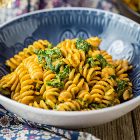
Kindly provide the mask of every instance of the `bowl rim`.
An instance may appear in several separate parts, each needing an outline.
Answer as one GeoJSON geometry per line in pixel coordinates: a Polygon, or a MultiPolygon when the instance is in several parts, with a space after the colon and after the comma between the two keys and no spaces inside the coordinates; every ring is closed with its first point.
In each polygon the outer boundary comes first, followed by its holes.
{"type": "MultiPolygon", "coordinates": [[[[38,112],[42,114],[47,115],[51,113],[51,115],[64,116],[75,116],[80,115],[84,116],[85,115],[96,114],[100,114],[106,112],[118,110],[122,108],[124,108],[129,105],[137,103],[139,100],[140,102],[140,95],[130,100],[115,106],[105,108],[96,110],[82,111],[65,111],[47,110],[39,108],[32,107],[18,102],[4,96],[5,95],[0,95],[0,100],[6,102],[8,102],[10,104],[14,104],[14,106],[19,106],[19,108],[22,108],[28,110],[26,111],[34,112],[38,112]]],[[[120,19],[122,23],[123,22],[124,22],[134,26],[135,24],[135,29],[137,25],[137,27],[140,31],[140,25],[136,22],[128,18],[121,15],[116,14],[111,12],[98,9],[91,8],[77,7],[72,7],[68,8],[62,7],[60,8],[46,9],[34,11],[34,12],[27,13],[16,17],[11,20],[10,20],[6,22],[1,25],[0,24],[0,29],[13,22],[19,19],[29,16],[37,14],[46,12],[63,11],[79,11],[77,10],[84,11],[95,12],[104,13],[108,15],[114,16],[120,19]],[[127,22],[128,21],[130,22],[127,22]]]]}
{"type": "Polygon", "coordinates": [[[118,0],[121,2],[119,3],[123,5],[123,7],[124,7],[131,13],[136,16],[140,18],[140,14],[137,12],[136,12],[129,7],[123,0],[118,0]]]}

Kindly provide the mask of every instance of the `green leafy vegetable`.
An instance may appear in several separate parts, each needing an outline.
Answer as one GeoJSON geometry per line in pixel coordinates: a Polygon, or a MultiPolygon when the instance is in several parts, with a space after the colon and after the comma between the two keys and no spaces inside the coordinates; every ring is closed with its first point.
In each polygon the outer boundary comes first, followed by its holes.
{"type": "Polygon", "coordinates": [[[9,89],[4,89],[0,88],[0,91],[2,94],[7,96],[11,94],[9,89]]]}
{"type": "Polygon", "coordinates": [[[59,73],[60,69],[60,68],[63,64],[63,63],[60,59],[60,61],[55,67],[55,72],[58,73],[59,73]]]}
{"type": "Polygon", "coordinates": [[[61,52],[59,48],[54,48],[52,49],[43,50],[39,50],[37,51],[36,49],[35,53],[36,53],[38,57],[39,63],[43,64],[44,68],[47,68],[45,69],[50,68],[54,73],[57,69],[58,71],[58,65],[56,69],[52,64],[52,62],[58,59],[62,56],[61,52]]]}
{"type": "Polygon", "coordinates": [[[70,70],[70,68],[67,64],[66,66],[62,72],[58,72],[60,73],[56,76],[60,78],[58,79],[65,80],[63,79],[67,78],[68,74],[69,76],[70,70]]]}
{"type": "Polygon", "coordinates": [[[98,54],[96,57],[97,59],[100,63],[102,68],[106,67],[108,64],[106,60],[102,55],[98,54]]]}
{"type": "Polygon", "coordinates": [[[43,58],[50,57],[52,59],[56,58],[55,59],[62,57],[60,56],[62,56],[61,52],[59,48],[54,48],[52,49],[40,50],[36,50],[35,53],[39,56],[43,58]]]}
{"type": "Polygon", "coordinates": [[[45,57],[46,62],[45,66],[46,68],[50,68],[50,71],[51,69],[54,73],[55,72],[55,68],[52,64],[52,59],[49,57],[45,57]]]}
{"type": "Polygon", "coordinates": [[[91,45],[87,42],[81,38],[78,38],[76,41],[76,45],[77,49],[80,49],[84,51],[84,52],[88,52],[89,48],[90,50],[91,45]]]}
{"type": "Polygon", "coordinates": [[[36,50],[33,52],[37,55],[39,63],[42,63],[42,61],[45,55],[44,50],[36,50]]]}
{"type": "Polygon", "coordinates": [[[91,57],[87,58],[87,63],[92,67],[96,66],[100,64],[99,61],[98,61],[95,59],[91,57]]]}
{"type": "Polygon", "coordinates": [[[53,44],[49,44],[48,47],[50,49],[54,48],[53,47],[53,44]]]}
{"type": "Polygon", "coordinates": [[[107,106],[103,104],[98,104],[95,103],[91,104],[91,108],[92,107],[96,109],[99,109],[107,107],[107,106]]]}
{"type": "Polygon", "coordinates": [[[114,66],[108,63],[107,66],[113,68],[114,68],[114,66]]]}
{"type": "Polygon", "coordinates": [[[58,88],[63,88],[64,86],[64,82],[63,81],[59,81],[61,80],[57,78],[58,79],[52,79],[52,80],[47,82],[46,84],[49,86],[52,86],[58,88]]]}
{"type": "Polygon", "coordinates": [[[42,63],[43,57],[42,56],[38,56],[38,59],[39,63],[42,63]]]}
{"type": "Polygon", "coordinates": [[[111,78],[115,80],[116,80],[117,76],[116,78],[116,75],[110,75],[109,79],[110,78],[111,78]]]}
{"type": "Polygon", "coordinates": [[[45,50],[35,50],[34,53],[41,56],[45,56],[45,50]]]}
{"type": "Polygon", "coordinates": [[[60,58],[62,56],[61,52],[59,48],[55,48],[51,49],[47,49],[45,52],[45,55],[50,57],[53,58],[60,58]]]}
{"type": "Polygon", "coordinates": [[[128,85],[128,83],[126,81],[122,80],[118,80],[117,83],[117,89],[116,89],[119,97],[122,95],[128,85]]]}
{"type": "Polygon", "coordinates": [[[67,78],[69,74],[70,70],[70,68],[67,64],[63,71],[58,73],[55,78],[50,81],[47,82],[47,85],[55,87],[60,88],[60,89],[64,87],[64,81],[63,80],[67,78]]]}

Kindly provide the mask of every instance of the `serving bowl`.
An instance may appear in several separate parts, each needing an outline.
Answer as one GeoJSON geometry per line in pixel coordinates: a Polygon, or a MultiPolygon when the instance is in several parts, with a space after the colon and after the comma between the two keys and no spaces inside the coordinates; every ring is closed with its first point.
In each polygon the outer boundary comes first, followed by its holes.
{"type": "Polygon", "coordinates": [[[133,89],[134,97],[130,100],[121,104],[115,106],[97,110],[87,111],[76,111],[72,112],[68,111],[60,111],[46,110],[35,108],[19,103],[1,95],[0,96],[0,104],[6,108],[9,111],[15,114],[24,121],[41,126],[51,125],[60,127],[71,128],[79,128],[102,124],[113,120],[118,118],[136,108],[140,103],[140,50],[140,26],[136,23],[131,20],[119,15],[114,14],[109,12],[87,8],[59,8],[51,10],[44,10],[31,13],[18,17],[0,26],[0,76],[6,74],[5,66],[4,64],[5,60],[11,57],[16,53],[26,47],[34,41],[40,39],[47,39],[54,44],[56,44],[61,41],[67,38],[75,38],[80,37],[87,38],[91,36],[98,36],[102,38],[102,42],[100,46],[101,49],[107,50],[107,52],[113,56],[113,59],[127,59],[133,66],[133,70],[129,74],[131,79],[133,83],[133,89]]]}
{"type": "Polygon", "coordinates": [[[128,8],[127,4],[125,4],[123,0],[118,0],[118,3],[120,8],[119,8],[121,12],[121,14],[125,15],[126,16],[139,23],[140,23],[140,14],[134,11],[129,7],[128,8]]]}

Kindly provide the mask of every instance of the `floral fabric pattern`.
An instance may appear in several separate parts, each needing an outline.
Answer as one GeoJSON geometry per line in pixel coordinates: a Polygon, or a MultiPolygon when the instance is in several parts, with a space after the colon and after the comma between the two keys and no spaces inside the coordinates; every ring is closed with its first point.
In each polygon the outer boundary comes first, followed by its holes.
{"type": "Polygon", "coordinates": [[[15,115],[14,115],[6,110],[1,106],[0,107],[0,140],[68,140],[66,139],[73,140],[99,140],[92,135],[88,133],[75,131],[66,130],[49,126],[43,125],[45,126],[38,124],[29,122],[20,118],[15,115]]]}

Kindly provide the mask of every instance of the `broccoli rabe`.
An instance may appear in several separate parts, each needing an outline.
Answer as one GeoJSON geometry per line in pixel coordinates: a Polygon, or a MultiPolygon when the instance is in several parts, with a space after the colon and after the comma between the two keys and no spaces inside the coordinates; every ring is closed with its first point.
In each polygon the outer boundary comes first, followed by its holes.
{"type": "Polygon", "coordinates": [[[64,84],[64,81],[63,80],[67,78],[69,74],[70,70],[70,67],[67,65],[64,69],[63,71],[58,73],[55,78],[50,81],[47,82],[47,85],[59,88],[63,88],[64,84]]]}
{"type": "Polygon", "coordinates": [[[110,77],[110,79],[113,78],[111,79],[116,80],[117,76],[115,75],[110,75],[109,79],[110,77]]]}
{"type": "Polygon", "coordinates": [[[96,57],[97,59],[100,63],[102,68],[106,67],[108,64],[105,58],[100,54],[99,53],[96,57]]]}
{"type": "Polygon", "coordinates": [[[92,67],[96,66],[100,64],[99,61],[92,57],[87,58],[87,61],[86,62],[92,67]]]}
{"type": "Polygon", "coordinates": [[[52,62],[56,60],[62,56],[61,51],[57,48],[52,48],[54,49],[40,50],[34,52],[37,54],[39,63],[43,64],[44,68],[47,68],[45,69],[49,68],[54,72],[58,70],[58,65],[55,69],[55,66],[53,66],[52,62]]]}
{"type": "Polygon", "coordinates": [[[37,50],[33,51],[36,52],[34,53],[40,56],[45,57],[46,53],[45,54],[45,50],[37,50]]]}
{"type": "Polygon", "coordinates": [[[49,57],[45,57],[46,62],[45,67],[46,68],[50,68],[50,71],[51,69],[54,73],[55,72],[55,68],[52,64],[52,59],[49,57]]]}
{"type": "Polygon", "coordinates": [[[84,52],[88,52],[89,48],[90,50],[91,45],[83,39],[82,38],[78,38],[76,41],[76,45],[77,49],[80,49],[84,51],[84,52]]]}
{"type": "Polygon", "coordinates": [[[68,77],[70,70],[70,68],[67,64],[67,67],[66,65],[64,69],[62,72],[58,72],[60,73],[56,76],[59,77],[59,79],[63,80],[68,77]]]}
{"type": "Polygon", "coordinates": [[[61,57],[62,56],[61,52],[59,48],[54,48],[52,49],[47,49],[45,52],[46,56],[53,58],[57,58],[56,59],[61,57]]]}
{"type": "Polygon", "coordinates": [[[60,61],[55,67],[55,72],[58,73],[59,73],[60,69],[60,68],[63,64],[63,63],[60,59],[60,61]]]}
{"type": "Polygon", "coordinates": [[[4,95],[7,96],[11,94],[9,89],[4,89],[0,88],[0,92],[4,95]]]}
{"type": "Polygon", "coordinates": [[[58,78],[54,79],[52,79],[52,80],[45,83],[49,86],[52,86],[57,88],[61,88],[60,89],[64,87],[64,82],[62,81],[58,78]]]}
{"type": "Polygon", "coordinates": [[[127,81],[121,80],[117,80],[117,87],[116,91],[117,91],[119,97],[122,95],[128,85],[127,81]]]}
{"type": "Polygon", "coordinates": [[[34,53],[37,54],[38,59],[39,63],[43,63],[42,62],[45,57],[45,51],[43,50],[35,50],[34,53]]]}
{"type": "Polygon", "coordinates": [[[36,50],[35,53],[36,54],[41,57],[43,58],[50,57],[51,59],[56,58],[56,59],[61,57],[62,56],[61,52],[59,48],[54,48],[52,49],[40,50],[36,50]]]}
{"type": "Polygon", "coordinates": [[[89,106],[92,108],[99,109],[105,108],[107,106],[103,104],[99,104],[93,103],[89,106]]]}

